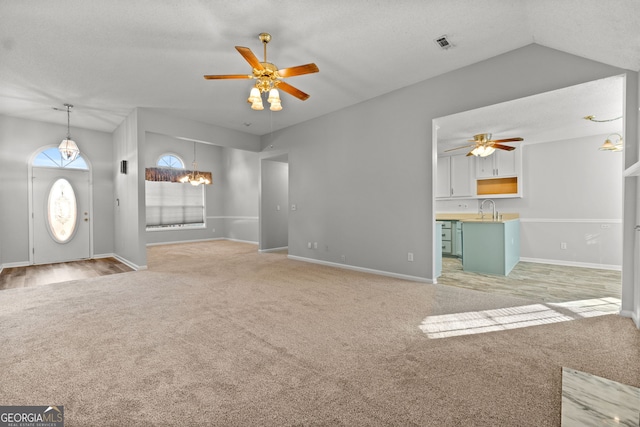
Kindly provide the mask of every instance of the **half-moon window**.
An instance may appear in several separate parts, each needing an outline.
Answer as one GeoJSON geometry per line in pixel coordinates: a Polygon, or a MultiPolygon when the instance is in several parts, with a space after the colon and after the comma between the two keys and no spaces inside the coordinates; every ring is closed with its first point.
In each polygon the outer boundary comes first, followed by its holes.
{"type": "Polygon", "coordinates": [[[77,202],[75,193],[69,181],[63,178],[59,178],[53,184],[49,193],[47,208],[47,216],[49,229],[54,239],[60,243],[65,243],[73,236],[77,222],[77,202]]]}

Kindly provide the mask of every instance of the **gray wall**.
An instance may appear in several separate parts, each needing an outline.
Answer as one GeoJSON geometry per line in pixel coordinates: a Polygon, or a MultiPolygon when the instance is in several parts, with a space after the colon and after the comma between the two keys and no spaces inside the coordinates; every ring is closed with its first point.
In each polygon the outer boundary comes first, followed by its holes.
{"type": "MultiPolygon", "coordinates": [[[[67,126],[10,117],[0,114],[0,182],[2,182],[2,201],[0,209],[4,220],[0,222],[0,242],[3,265],[27,265],[29,261],[29,211],[28,188],[28,167],[33,155],[43,147],[57,146],[67,133],[67,126]]],[[[110,134],[103,132],[71,127],[71,136],[77,143],[83,156],[87,159],[92,171],[93,183],[93,254],[97,256],[114,254],[114,243],[113,232],[114,228],[113,179],[113,152],[110,134]]]]}
{"type": "Polygon", "coordinates": [[[288,163],[266,159],[262,159],[261,164],[261,207],[260,211],[261,215],[261,229],[260,249],[265,250],[288,247],[288,222],[289,214],[288,201],[289,167],[288,163]]]}
{"type": "MultiPolygon", "coordinates": [[[[606,138],[606,134],[582,138],[552,141],[518,147],[523,152],[523,198],[503,199],[495,198],[496,210],[505,213],[519,213],[521,218],[521,255],[522,259],[604,268],[620,268],[622,263],[622,194],[623,154],[597,150],[606,138]],[[567,242],[567,250],[560,249],[560,242],[567,242]]],[[[466,200],[436,200],[436,212],[478,212],[480,201],[472,199],[466,200]],[[466,209],[459,204],[469,205],[466,209]]]]}
{"type": "Polygon", "coordinates": [[[139,160],[138,133],[138,113],[135,109],[113,133],[114,156],[113,161],[114,165],[118,165],[120,161],[124,160],[128,161],[128,174],[121,174],[118,170],[114,170],[115,182],[115,192],[114,196],[116,200],[115,215],[115,254],[123,261],[135,268],[146,268],[146,256],[144,232],[138,219],[140,214],[140,199],[144,207],[144,193],[141,189],[140,180],[144,185],[144,168],[139,160]]]}
{"type": "Polygon", "coordinates": [[[259,181],[259,153],[243,150],[228,148],[224,148],[223,153],[224,157],[225,187],[223,206],[224,205],[225,237],[230,239],[258,243],[259,181]]]}
{"type": "MultiPolygon", "coordinates": [[[[289,254],[329,262],[340,262],[345,255],[346,264],[429,280],[433,279],[433,238],[434,216],[433,188],[435,153],[432,141],[432,120],[439,117],[614,75],[623,74],[624,70],[533,44],[476,64],[445,74],[322,117],[277,132],[263,139],[263,150],[289,150],[290,178],[290,204],[297,204],[298,209],[290,214],[289,254]],[[307,250],[307,241],[318,241],[322,250],[307,250]],[[414,262],[407,262],[407,252],[414,253],[414,262]]],[[[628,74],[637,82],[637,73],[628,74]]]]}

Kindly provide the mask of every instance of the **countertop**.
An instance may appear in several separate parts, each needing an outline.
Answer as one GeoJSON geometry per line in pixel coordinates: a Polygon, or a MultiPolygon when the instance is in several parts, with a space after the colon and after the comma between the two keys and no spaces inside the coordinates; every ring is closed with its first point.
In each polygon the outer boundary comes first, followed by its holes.
{"type": "Polygon", "coordinates": [[[457,221],[466,222],[489,223],[503,223],[511,221],[519,220],[519,214],[515,213],[499,213],[501,216],[501,218],[497,220],[492,220],[491,216],[491,212],[485,214],[485,218],[481,220],[481,215],[478,213],[436,213],[436,221],[457,221]]]}

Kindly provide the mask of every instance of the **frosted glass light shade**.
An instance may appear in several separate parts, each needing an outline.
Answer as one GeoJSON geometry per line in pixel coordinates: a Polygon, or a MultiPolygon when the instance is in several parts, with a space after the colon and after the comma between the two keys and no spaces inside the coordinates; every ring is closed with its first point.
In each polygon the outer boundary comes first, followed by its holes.
{"type": "Polygon", "coordinates": [[[75,160],[79,154],[79,150],[75,142],[69,138],[65,138],[60,144],[58,148],[60,152],[63,159],[71,161],[75,160]]]}

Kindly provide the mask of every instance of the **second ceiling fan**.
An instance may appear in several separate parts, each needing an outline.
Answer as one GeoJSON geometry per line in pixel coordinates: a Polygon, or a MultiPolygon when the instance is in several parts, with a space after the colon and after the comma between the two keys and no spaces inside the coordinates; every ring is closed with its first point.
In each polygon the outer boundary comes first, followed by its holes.
{"type": "Polygon", "coordinates": [[[473,147],[466,156],[476,156],[485,157],[493,153],[497,149],[511,151],[516,148],[502,143],[509,142],[517,142],[525,140],[520,137],[501,139],[492,139],[492,133],[481,133],[474,135],[474,140],[468,140],[474,144],[469,144],[444,151],[448,152],[460,149],[467,149],[473,147]]]}
{"type": "Polygon", "coordinates": [[[262,99],[261,93],[269,92],[269,96],[268,100],[271,105],[270,109],[274,111],[282,110],[278,90],[279,89],[303,101],[309,98],[309,95],[282,80],[285,78],[319,72],[318,67],[313,63],[286,68],[282,69],[278,69],[273,63],[267,62],[267,45],[271,39],[271,35],[267,33],[262,33],[258,36],[263,44],[264,50],[264,61],[261,62],[249,48],[240,46],[235,46],[236,49],[252,67],[252,74],[212,75],[203,75],[206,80],[225,79],[256,79],[255,85],[252,89],[248,101],[252,104],[251,108],[257,110],[263,110],[262,99]]]}

